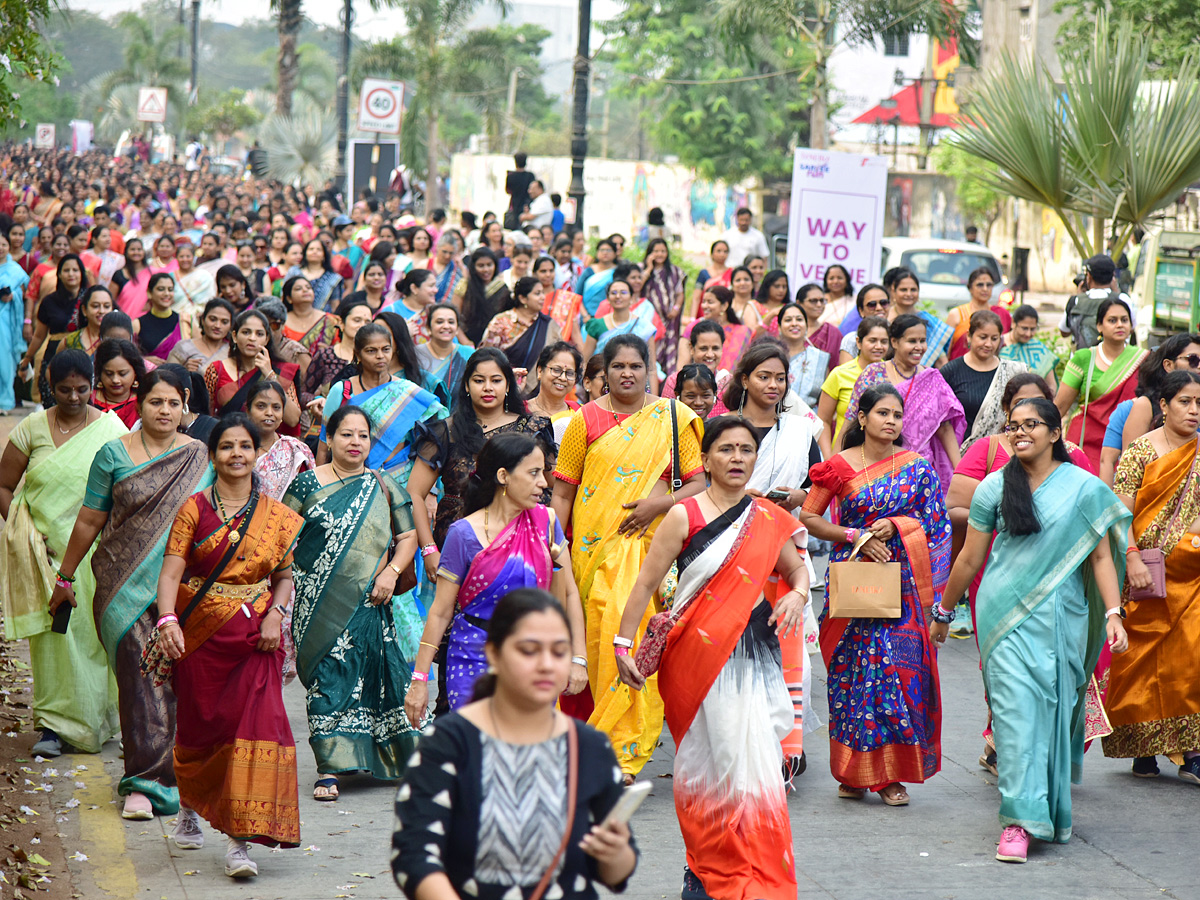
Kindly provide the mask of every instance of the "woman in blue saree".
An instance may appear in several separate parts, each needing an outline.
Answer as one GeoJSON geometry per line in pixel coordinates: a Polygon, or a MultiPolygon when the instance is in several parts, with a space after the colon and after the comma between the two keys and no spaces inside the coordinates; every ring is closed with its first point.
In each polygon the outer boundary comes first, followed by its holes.
{"type": "Polygon", "coordinates": [[[292,625],[299,678],[307,689],[306,705],[311,747],[317,762],[316,800],[330,801],[338,799],[338,774],[365,771],[380,779],[399,779],[418,736],[404,714],[403,703],[411,672],[403,659],[391,605],[398,577],[415,555],[416,545],[410,496],[390,474],[373,471],[365,464],[372,443],[370,422],[361,408],[346,404],[327,419],[330,462],[298,476],[290,486],[283,502],[306,519],[294,551],[296,595],[292,625]]]}
{"type": "MultiPolygon", "coordinates": [[[[1071,463],[1062,435],[1061,417],[1053,403],[1041,397],[1015,402],[1005,429],[1013,441],[1014,455],[1002,470],[982,480],[972,500],[966,540],[949,580],[945,597],[960,598],[986,559],[987,566],[978,591],[974,623],[978,633],[985,688],[993,717],[992,725],[999,765],[1000,819],[1003,829],[996,859],[1008,862],[1025,863],[1030,838],[1066,843],[1072,831],[1070,784],[1079,782],[1083,757],[1086,689],[1104,640],[1116,654],[1127,650],[1120,596],[1124,576],[1126,536],[1132,515],[1103,481],[1071,463]],[[988,556],[988,541],[996,537],[988,556]]],[[[932,640],[943,643],[954,612],[939,605],[933,609],[932,640]]]]}
{"type": "Polygon", "coordinates": [[[813,484],[799,517],[813,536],[834,542],[830,564],[849,559],[861,537],[871,534],[860,547],[864,558],[877,562],[901,562],[901,612],[898,618],[839,618],[821,614],[819,643],[828,674],[831,767],[843,799],[862,799],[868,790],[878,792],[887,806],[908,805],[905,782],[922,783],[940,771],[941,704],[936,658],[925,624],[925,610],[941,598],[949,567],[951,528],[933,465],[914,452],[900,449],[903,403],[896,389],[887,381],[863,392],[856,421],[845,429],[842,452],[809,470],[813,484]],[[821,518],[833,499],[839,500],[839,526],[821,518]]]}
{"type": "MultiPolygon", "coordinates": [[[[609,341],[620,334],[632,334],[644,340],[649,348],[652,360],[656,359],[656,342],[664,336],[664,327],[652,303],[641,302],[636,309],[631,309],[634,294],[627,280],[614,278],[609,280],[606,297],[612,310],[607,314],[590,319],[583,328],[587,336],[583,354],[585,359],[603,352],[609,341]]],[[[654,365],[651,369],[651,391],[657,394],[660,381],[668,373],[660,373],[654,365]]]]}

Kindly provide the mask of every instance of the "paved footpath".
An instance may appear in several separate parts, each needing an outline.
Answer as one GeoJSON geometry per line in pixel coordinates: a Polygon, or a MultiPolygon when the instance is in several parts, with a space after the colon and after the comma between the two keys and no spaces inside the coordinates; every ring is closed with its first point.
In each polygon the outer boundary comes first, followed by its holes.
{"type": "MultiPolygon", "coordinates": [[[[909,808],[888,809],[874,796],[861,803],[837,799],[829,771],[826,729],[813,734],[808,742],[808,768],[790,799],[801,898],[972,898],[1052,898],[1056,900],[1200,898],[1200,874],[1194,840],[1200,817],[1200,788],[1178,781],[1166,765],[1158,781],[1140,781],[1128,774],[1128,762],[1104,759],[1095,749],[1086,758],[1084,784],[1075,789],[1075,836],[1067,846],[1036,844],[1025,867],[995,863],[998,797],[991,777],[977,765],[984,715],[977,655],[973,640],[951,641],[940,657],[945,715],[943,771],[929,783],[911,787],[912,803],[909,808]]],[[[68,852],[78,848],[89,860],[70,863],[76,888],[85,898],[264,898],[307,900],[399,897],[388,867],[393,787],[366,779],[344,779],[340,801],[327,805],[310,800],[315,768],[307,748],[302,686],[294,682],[284,692],[300,754],[302,849],[274,852],[257,846],[252,852],[262,872],[257,879],[236,883],[222,875],[223,838],[213,834],[203,851],[180,852],[167,840],[172,821],[122,822],[113,787],[120,772],[117,743],[109,743],[101,758],[74,755],[49,763],[61,771],[84,763],[75,795],[82,803],[62,821],[68,852]]],[[[644,855],[627,897],[655,899],[679,897],[684,854],[671,796],[672,741],[666,740],[644,772],[655,788],[633,822],[644,855]]],[[[824,719],[824,681],[818,658],[815,702],[824,719]]]]}

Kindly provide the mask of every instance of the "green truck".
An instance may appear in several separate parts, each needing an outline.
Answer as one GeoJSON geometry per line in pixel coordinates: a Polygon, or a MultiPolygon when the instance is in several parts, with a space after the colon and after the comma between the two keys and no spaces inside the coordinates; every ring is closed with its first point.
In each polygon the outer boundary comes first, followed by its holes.
{"type": "Polygon", "coordinates": [[[1200,330],[1200,234],[1192,232],[1164,231],[1145,240],[1138,258],[1135,273],[1135,285],[1143,307],[1151,310],[1149,343],[1153,346],[1172,333],[1200,330]]]}

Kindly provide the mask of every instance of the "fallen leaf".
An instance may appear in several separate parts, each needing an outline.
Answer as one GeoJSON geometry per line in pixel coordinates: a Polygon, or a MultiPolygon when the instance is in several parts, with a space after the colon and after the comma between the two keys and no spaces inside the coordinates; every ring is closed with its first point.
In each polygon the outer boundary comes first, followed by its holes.
{"type": "Polygon", "coordinates": [[[28,855],[28,862],[34,865],[49,867],[50,865],[49,861],[39,854],[35,854],[28,855]]]}
{"type": "Polygon", "coordinates": [[[359,872],[351,872],[352,876],[356,877],[372,879],[376,876],[367,873],[359,872]]]}

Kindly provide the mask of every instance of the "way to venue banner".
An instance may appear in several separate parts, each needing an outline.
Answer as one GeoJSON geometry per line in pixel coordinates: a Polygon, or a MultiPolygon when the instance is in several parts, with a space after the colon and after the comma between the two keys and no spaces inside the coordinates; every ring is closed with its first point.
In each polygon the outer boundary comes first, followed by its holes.
{"type": "Polygon", "coordinates": [[[845,266],[856,292],[864,283],[879,282],[888,169],[886,159],[882,157],[802,148],[795,149],[787,247],[787,274],[793,290],[808,282],[821,283],[827,268],[835,263],[845,266]]]}

